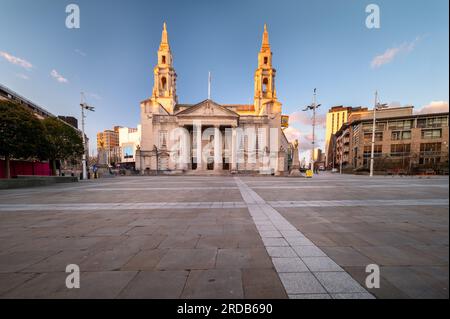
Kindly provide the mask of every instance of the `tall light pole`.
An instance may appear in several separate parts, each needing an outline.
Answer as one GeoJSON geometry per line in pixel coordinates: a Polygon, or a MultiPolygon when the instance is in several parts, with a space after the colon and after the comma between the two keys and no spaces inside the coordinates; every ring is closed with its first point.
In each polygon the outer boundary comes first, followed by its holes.
{"type": "Polygon", "coordinates": [[[311,162],[311,169],[314,174],[314,161],[315,141],[315,134],[316,114],[316,109],[320,107],[321,105],[322,104],[317,104],[317,92],[316,94],[317,89],[315,87],[314,91],[312,104],[306,107],[303,111],[306,111],[313,110],[313,114],[312,131],[312,143],[311,162]]]}
{"type": "Polygon", "coordinates": [[[378,91],[376,91],[375,94],[375,100],[373,112],[373,123],[372,132],[371,147],[370,168],[370,177],[373,177],[374,169],[374,154],[375,144],[376,124],[376,112],[378,108],[380,110],[387,107],[387,104],[380,104],[378,101],[378,91]]]}
{"type": "Polygon", "coordinates": [[[94,107],[92,107],[86,104],[84,100],[84,93],[81,93],[81,102],[80,104],[82,116],[82,139],[83,145],[82,166],[82,176],[83,180],[87,179],[87,168],[86,157],[86,153],[87,147],[86,149],[85,129],[85,115],[84,110],[93,111],[94,111],[94,107]]]}

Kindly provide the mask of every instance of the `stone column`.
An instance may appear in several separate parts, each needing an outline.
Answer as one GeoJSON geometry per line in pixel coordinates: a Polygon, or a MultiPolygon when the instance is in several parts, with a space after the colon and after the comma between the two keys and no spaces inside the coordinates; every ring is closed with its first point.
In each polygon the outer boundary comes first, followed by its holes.
{"type": "Polygon", "coordinates": [[[183,170],[187,170],[188,169],[188,165],[190,154],[189,138],[189,134],[186,129],[182,126],[180,124],[179,128],[181,133],[179,137],[179,154],[180,156],[178,160],[179,162],[179,169],[183,170]]]}
{"type": "Polygon", "coordinates": [[[290,174],[290,176],[301,176],[300,170],[300,165],[298,151],[298,140],[294,140],[296,141],[293,144],[293,153],[292,168],[290,174]]]}
{"type": "Polygon", "coordinates": [[[223,169],[222,158],[222,141],[220,128],[219,124],[214,127],[214,169],[215,171],[219,171],[223,169]]]}
{"type": "Polygon", "coordinates": [[[197,166],[196,170],[202,170],[202,128],[201,124],[197,123],[193,123],[196,128],[196,133],[194,138],[196,139],[196,152],[197,166]]]}
{"type": "Polygon", "coordinates": [[[236,128],[234,125],[232,128],[231,153],[231,171],[236,171],[237,169],[237,133],[236,128]]]}

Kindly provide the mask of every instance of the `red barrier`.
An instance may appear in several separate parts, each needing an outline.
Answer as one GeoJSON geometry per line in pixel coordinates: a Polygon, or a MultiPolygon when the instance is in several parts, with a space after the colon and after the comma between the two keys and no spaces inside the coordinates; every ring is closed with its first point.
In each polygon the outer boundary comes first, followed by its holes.
{"type": "MultiPolygon", "coordinates": [[[[40,162],[20,161],[10,160],[10,173],[12,178],[18,175],[25,175],[46,176],[51,176],[51,169],[49,163],[45,162],[40,162]]],[[[6,178],[5,169],[5,165],[4,160],[0,160],[0,178],[6,178]]]]}

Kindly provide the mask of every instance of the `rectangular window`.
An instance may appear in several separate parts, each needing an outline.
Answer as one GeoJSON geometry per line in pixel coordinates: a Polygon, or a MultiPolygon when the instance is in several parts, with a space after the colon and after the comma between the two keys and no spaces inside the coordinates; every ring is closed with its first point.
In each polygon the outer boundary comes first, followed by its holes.
{"type": "Polygon", "coordinates": [[[392,130],[408,130],[412,128],[413,126],[413,120],[404,120],[402,121],[395,121],[389,122],[389,129],[392,130]]]}
{"type": "Polygon", "coordinates": [[[168,137],[168,132],[166,131],[160,131],[159,134],[159,147],[167,147],[168,137]]]}
{"type": "MultiPolygon", "coordinates": [[[[364,142],[367,143],[371,143],[372,139],[372,133],[366,133],[368,132],[364,133],[364,142]]],[[[381,132],[376,132],[375,135],[375,141],[378,142],[382,141],[383,139],[383,133],[381,132]]]]}
{"type": "Polygon", "coordinates": [[[417,120],[417,127],[420,128],[425,128],[444,127],[448,126],[448,117],[434,117],[432,118],[421,118],[417,120]]]}
{"type": "Polygon", "coordinates": [[[421,143],[420,146],[420,152],[428,154],[439,153],[441,152],[441,143],[421,143]]]}
{"type": "MultiPolygon", "coordinates": [[[[374,148],[374,155],[376,156],[380,156],[382,152],[382,145],[375,145],[374,148]]],[[[364,146],[364,156],[369,156],[370,158],[371,150],[371,146],[364,146]]]]}
{"type": "Polygon", "coordinates": [[[410,140],[411,138],[411,131],[392,131],[391,136],[391,140],[410,140]]]}
{"type": "Polygon", "coordinates": [[[395,157],[398,156],[406,156],[410,154],[411,148],[411,144],[392,144],[391,147],[391,156],[395,157]]]}
{"type": "MultiPolygon", "coordinates": [[[[363,130],[371,132],[373,129],[373,122],[369,123],[367,123],[363,124],[363,130]]],[[[375,127],[376,131],[384,131],[386,123],[381,123],[377,122],[375,127]]]]}
{"type": "Polygon", "coordinates": [[[422,139],[430,139],[441,138],[442,136],[442,130],[440,129],[424,130],[424,128],[421,132],[421,135],[422,139]]]}

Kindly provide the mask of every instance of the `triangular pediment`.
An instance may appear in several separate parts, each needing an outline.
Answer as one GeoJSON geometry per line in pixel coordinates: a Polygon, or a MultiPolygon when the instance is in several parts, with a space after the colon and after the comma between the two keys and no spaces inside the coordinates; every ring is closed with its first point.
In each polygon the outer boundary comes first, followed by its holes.
{"type": "Polygon", "coordinates": [[[176,114],[178,116],[185,116],[189,117],[193,116],[200,117],[204,116],[205,117],[239,117],[238,114],[226,108],[211,100],[205,100],[184,110],[176,114]]]}

